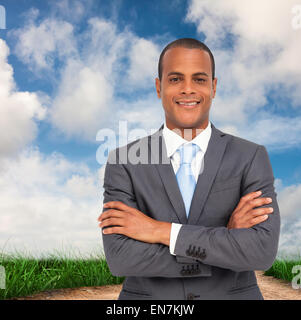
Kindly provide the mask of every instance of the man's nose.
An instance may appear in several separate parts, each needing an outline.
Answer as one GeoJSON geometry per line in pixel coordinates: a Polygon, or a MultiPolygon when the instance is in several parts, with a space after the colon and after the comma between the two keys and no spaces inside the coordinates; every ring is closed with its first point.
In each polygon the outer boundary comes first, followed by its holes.
{"type": "Polygon", "coordinates": [[[190,94],[195,93],[194,85],[192,81],[190,80],[186,80],[182,82],[181,93],[184,94],[190,94]]]}

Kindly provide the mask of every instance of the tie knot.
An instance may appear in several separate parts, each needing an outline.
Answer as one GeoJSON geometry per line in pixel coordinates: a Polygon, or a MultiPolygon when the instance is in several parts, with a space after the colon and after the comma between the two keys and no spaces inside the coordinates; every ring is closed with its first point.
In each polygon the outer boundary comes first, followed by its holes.
{"type": "Polygon", "coordinates": [[[192,159],[194,158],[198,150],[200,149],[199,146],[193,143],[188,143],[190,144],[184,144],[178,149],[180,153],[180,162],[181,164],[186,163],[191,164],[192,159]]]}

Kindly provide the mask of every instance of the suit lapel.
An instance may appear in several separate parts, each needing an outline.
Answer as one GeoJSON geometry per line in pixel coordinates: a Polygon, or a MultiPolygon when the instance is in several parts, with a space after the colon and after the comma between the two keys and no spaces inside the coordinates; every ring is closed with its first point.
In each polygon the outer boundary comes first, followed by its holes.
{"type": "Polygon", "coordinates": [[[205,203],[217,172],[221,164],[222,159],[229,137],[222,132],[215,128],[215,127],[211,122],[212,128],[212,132],[204,158],[204,171],[199,176],[191,203],[190,212],[188,219],[188,224],[195,225],[198,221],[200,217],[205,203]]]}
{"type": "Polygon", "coordinates": [[[156,168],[161,178],[162,183],[165,189],[171,203],[174,208],[177,218],[179,223],[186,224],[187,220],[184,203],[181,195],[173,168],[169,158],[167,156],[167,152],[165,142],[162,134],[163,124],[156,133],[151,136],[151,147],[149,143],[149,148],[151,151],[151,162],[156,168]]]}
{"type": "Polygon", "coordinates": [[[156,168],[161,178],[162,183],[165,189],[171,203],[175,210],[179,223],[186,224],[197,224],[215,177],[220,166],[222,159],[229,137],[219,130],[211,123],[212,128],[212,132],[204,158],[204,172],[199,176],[192,200],[188,219],[187,219],[183,200],[173,168],[169,158],[167,156],[166,146],[162,134],[163,124],[159,130],[152,135],[150,140],[149,147],[151,155],[151,162],[156,168]]]}

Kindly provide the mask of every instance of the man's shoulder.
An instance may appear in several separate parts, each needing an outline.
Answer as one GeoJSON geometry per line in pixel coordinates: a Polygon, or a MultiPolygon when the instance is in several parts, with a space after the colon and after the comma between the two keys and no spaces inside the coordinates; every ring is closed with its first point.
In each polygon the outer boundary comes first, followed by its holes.
{"type": "Polygon", "coordinates": [[[246,154],[254,154],[258,149],[259,148],[265,148],[264,146],[260,144],[238,136],[233,134],[228,133],[219,129],[215,128],[217,131],[223,135],[228,138],[228,147],[229,151],[234,152],[246,154]]]}
{"type": "Polygon", "coordinates": [[[238,146],[239,147],[243,148],[247,148],[256,149],[262,145],[259,144],[254,142],[238,136],[230,134],[226,134],[231,137],[231,143],[238,146]]]}

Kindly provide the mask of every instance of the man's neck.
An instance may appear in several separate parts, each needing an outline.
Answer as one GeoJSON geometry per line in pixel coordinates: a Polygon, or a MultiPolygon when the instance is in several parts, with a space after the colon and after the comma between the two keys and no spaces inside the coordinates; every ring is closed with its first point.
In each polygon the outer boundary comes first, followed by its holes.
{"type": "Polygon", "coordinates": [[[178,128],[175,126],[165,121],[165,126],[169,129],[176,133],[184,139],[188,141],[194,140],[193,139],[207,128],[209,123],[209,122],[208,118],[205,123],[196,128],[178,128]]]}

